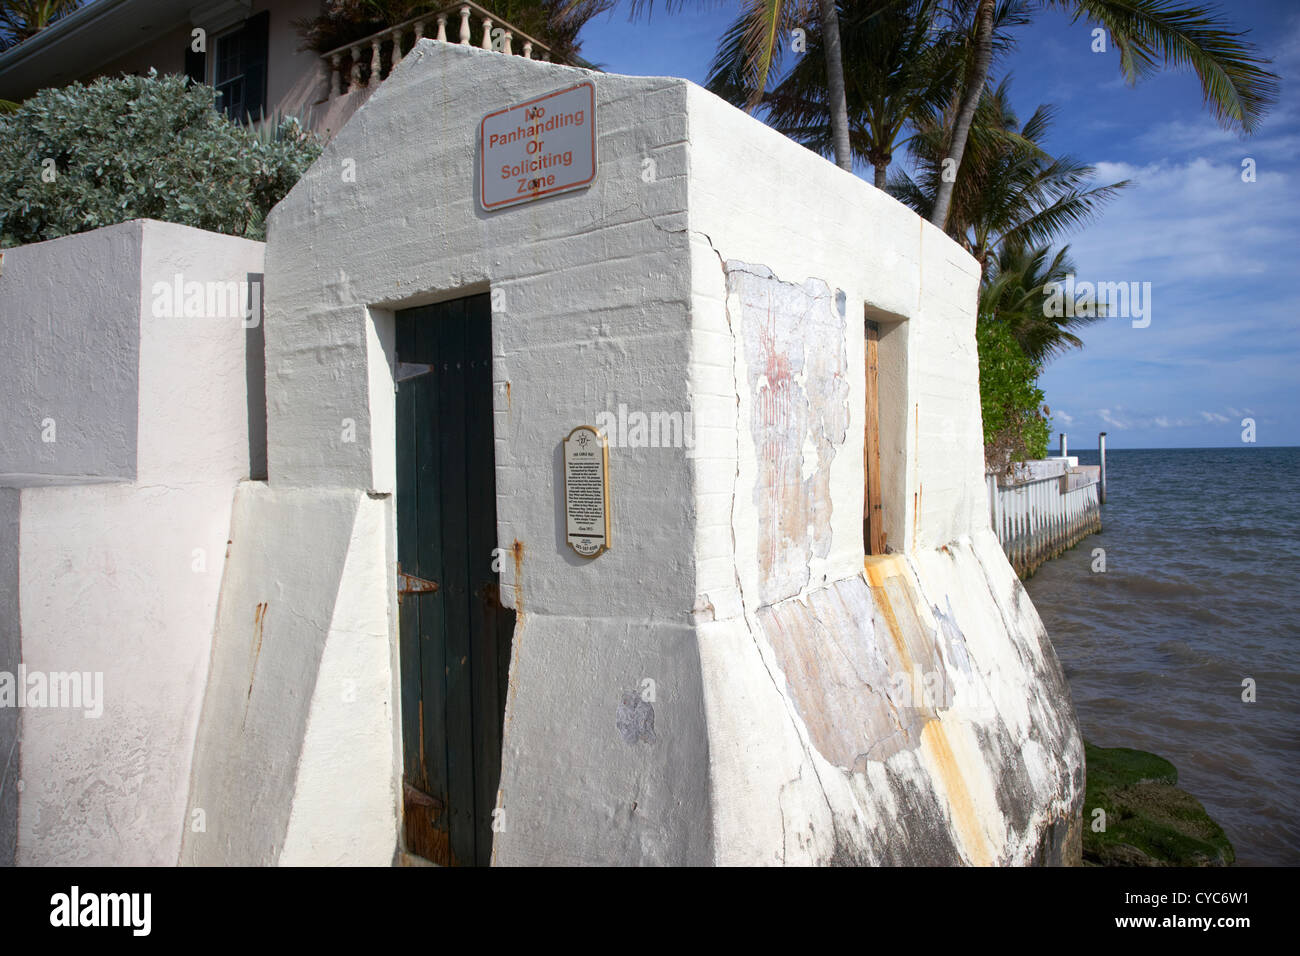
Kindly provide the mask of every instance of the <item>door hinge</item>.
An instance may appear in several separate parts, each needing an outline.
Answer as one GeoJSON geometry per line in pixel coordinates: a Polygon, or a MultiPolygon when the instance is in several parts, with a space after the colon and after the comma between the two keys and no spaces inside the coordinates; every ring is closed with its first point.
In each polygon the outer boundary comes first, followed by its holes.
{"type": "Polygon", "coordinates": [[[425,793],[404,780],[404,797],[407,804],[432,810],[436,818],[446,808],[443,800],[425,793]]]}
{"type": "Polygon", "coordinates": [[[435,593],[440,589],[437,582],[424,579],[414,575],[403,573],[399,563],[397,567],[397,592],[400,602],[402,595],[414,593],[435,593]]]}
{"type": "Polygon", "coordinates": [[[397,366],[395,381],[400,383],[432,372],[436,369],[433,364],[399,362],[397,366]]]}

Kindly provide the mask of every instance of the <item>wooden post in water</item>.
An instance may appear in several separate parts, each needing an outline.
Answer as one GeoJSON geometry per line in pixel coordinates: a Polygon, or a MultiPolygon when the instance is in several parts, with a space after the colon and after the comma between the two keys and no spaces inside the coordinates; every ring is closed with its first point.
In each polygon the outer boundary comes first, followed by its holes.
{"type": "Polygon", "coordinates": [[[1106,500],[1106,437],[1107,433],[1103,431],[1099,433],[1099,459],[1100,465],[1099,504],[1104,504],[1106,500]]]}
{"type": "Polygon", "coordinates": [[[1060,433],[1060,457],[1067,457],[1068,453],[1067,448],[1067,437],[1066,433],[1060,433]]]}

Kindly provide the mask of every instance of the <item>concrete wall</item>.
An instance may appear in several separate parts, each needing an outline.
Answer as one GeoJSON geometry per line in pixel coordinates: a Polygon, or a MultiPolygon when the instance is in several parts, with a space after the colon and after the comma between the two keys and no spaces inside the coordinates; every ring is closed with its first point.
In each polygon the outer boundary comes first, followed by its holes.
{"type": "MultiPolygon", "coordinates": [[[[211,636],[236,484],[250,474],[248,324],[242,314],[163,314],[157,289],[172,286],[178,273],[185,283],[239,283],[262,273],[262,244],[169,224],[137,221],[12,252],[19,267],[0,277],[0,301],[21,342],[58,330],[67,347],[30,352],[33,403],[65,410],[57,439],[131,435],[129,455],[118,467],[132,480],[81,485],[58,470],[21,489],[17,543],[19,581],[5,596],[21,609],[21,659],[29,671],[102,674],[102,716],[89,717],[79,708],[24,709],[17,857],[20,864],[171,864],[178,858],[193,745],[211,646],[211,636]],[[63,370],[72,362],[91,370],[129,355],[131,387],[107,390],[63,370]]],[[[85,469],[56,456],[54,466],[74,473],[85,469]]],[[[121,440],[108,446],[122,455],[121,440]]]]}
{"type": "Polygon", "coordinates": [[[182,863],[193,864],[354,863],[385,866],[395,850],[400,768],[394,737],[396,649],[388,606],[396,592],[389,552],[392,501],[342,489],[318,489],[310,495],[249,484],[240,488],[231,533],[231,543],[215,630],[212,661],[197,744],[188,818],[205,818],[205,830],[186,829],[182,863]]]}
{"type": "Polygon", "coordinates": [[[133,222],[6,251],[0,283],[0,312],[6,327],[6,347],[0,355],[0,447],[0,485],[15,487],[40,484],[123,480],[135,477],[136,458],[140,304],[139,272],[143,234],[140,222],[133,222]]]}
{"type": "Polygon", "coordinates": [[[978,267],[955,243],[895,201],[695,87],[689,87],[689,220],[693,257],[693,403],[698,418],[736,422],[734,439],[696,457],[697,618],[707,700],[713,816],[718,863],[1013,863],[1069,861],[1078,833],[1082,755],[1068,690],[1042,626],[988,529],[974,331],[978,267]],[[864,318],[881,322],[879,393],[883,506],[890,556],[863,563],[864,318]]]}
{"type": "MultiPolygon", "coordinates": [[[[589,565],[572,555],[556,526],[559,441],[574,423],[592,420],[619,368],[638,367],[642,388],[620,387],[610,400],[667,408],[685,407],[689,278],[679,268],[687,242],[661,228],[684,219],[685,180],[670,183],[652,221],[637,202],[643,138],[681,141],[685,90],[679,82],[602,80],[601,148],[606,168],[622,170],[556,213],[552,202],[493,219],[476,213],[471,148],[480,115],[501,98],[485,90],[526,77],[511,97],[573,74],[525,71],[496,54],[449,48],[435,55],[430,42],[408,59],[359,112],[271,219],[267,340],[271,487],[278,492],[264,514],[268,528],[334,489],[390,495],[394,487],[391,310],[494,287],[505,297],[494,337],[500,539],[520,556],[505,578],[506,601],[524,611],[519,641],[536,651],[515,656],[512,685],[548,686],[545,716],[519,716],[519,722],[603,727],[595,745],[567,735],[544,748],[508,739],[506,790],[522,831],[553,789],[576,829],[597,836],[618,788],[640,793],[644,824],[617,849],[521,847],[514,859],[638,858],[658,862],[707,862],[711,851],[693,825],[707,815],[707,768],[699,678],[687,621],[655,608],[690,608],[690,576],[646,573],[646,553],[689,555],[689,527],[681,519],[682,503],[690,500],[690,468],[679,455],[647,469],[621,466],[615,534],[630,542],[589,565]],[[684,729],[662,748],[629,747],[613,724],[623,696],[648,672],[660,673],[684,729]],[[605,797],[578,807],[565,799],[575,773],[590,773],[605,797]],[[352,192],[338,192],[342,160],[356,157],[358,180],[352,192]],[[575,351],[585,351],[591,373],[583,379],[565,374],[575,351]],[[421,143],[422,160],[375,144],[421,143]],[[574,608],[574,577],[599,603],[574,608]],[[344,419],[356,422],[357,441],[342,440],[344,419]],[[349,239],[339,230],[344,217],[358,217],[349,239]],[[426,104],[410,113],[407,100],[426,104]]],[[[237,639],[226,654],[223,623],[203,725],[221,727],[227,709],[248,692],[233,676],[222,697],[216,675],[247,670],[237,639]]],[[[273,643],[313,674],[326,630],[318,621],[305,652],[294,615],[276,617],[272,598],[262,655],[273,643]]],[[[234,763],[199,752],[194,798],[240,782],[263,760],[249,743],[234,763]]],[[[336,815],[316,815],[314,845],[357,858],[380,852],[336,815]]],[[[301,750],[303,768],[274,785],[293,819],[310,819],[297,808],[310,799],[306,747],[290,732],[276,747],[288,762],[301,750]]],[[[225,851],[210,832],[188,837],[187,859],[267,859],[250,838],[225,851]]],[[[360,773],[365,754],[354,750],[329,765],[334,779],[385,787],[395,810],[398,763],[387,778],[360,773]]],[[[337,580],[336,557],[321,550],[307,573],[312,585],[337,580]]],[[[248,722],[275,728],[283,701],[259,714],[255,689],[248,722]]],[[[259,590],[233,586],[241,618],[252,616],[259,590]]],[[[281,573],[280,602],[305,602],[305,582],[290,583],[281,573]]],[[[351,535],[349,517],[316,522],[320,534],[351,535]]],[[[328,856],[304,854],[311,841],[285,843],[286,858],[324,860],[328,856]]],[[[290,554],[271,540],[261,543],[277,567],[288,567],[290,554]]],[[[371,725],[395,742],[398,719],[393,714],[371,725]]],[[[253,794],[230,795],[231,806],[251,806],[253,794]]],[[[397,834],[394,824],[384,851],[391,855],[397,834]]]]}
{"type": "MultiPolygon", "coordinates": [[[[20,644],[18,594],[19,590],[18,542],[20,509],[20,492],[16,489],[0,487],[0,672],[15,674],[21,657],[20,644]]],[[[20,760],[19,744],[21,712],[16,708],[0,708],[0,866],[12,866],[16,857],[19,791],[18,787],[20,760]]]]}
{"type": "Polygon", "coordinates": [[[371,697],[360,711],[331,692],[341,658],[360,660],[376,694],[392,678],[395,604],[368,596],[357,580],[387,581],[393,535],[393,310],[492,289],[498,524],[504,599],[519,612],[510,667],[496,863],[1012,863],[1068,861],[1077,842],[1082,756],[1068,691],[1043,629],[987,526],[973,329],[977,267],[956,245],[894,201],[684,81],[597,74],[424,42],[366,102],[270,218],[266,333],[270,491],[240,498],[264,539],[232,549],[190,800],[218,822],[185,839],[189,862],[380,860],[396,843],[397,705],[371,697]],[[600,173],[589,189],[488,215],[475,205],[475,137],[482,114],[588,77],[596,82],[600,173]],[[621,405],[638,412],[694,413],[695,447],[611,447],[614,549],[588,562],[563,543],[561,437],[621,405]],[[882,318],[882,466],[890,556],[862,565],[863,318],[882,318]],[[351,784],[366,813],[322,813],[351,784]],[[291,529],[309,527],[318,543],[308,552],[291,529]],[[928,681],[934,695],[912,698],[912,685],[928,681]],[[264,668],[281,693],[259,690],[264,668]],[[376,636],[388,629],[387,664],[376,636]],[[355,183],[339,174],[353,160],[355,183]]]}

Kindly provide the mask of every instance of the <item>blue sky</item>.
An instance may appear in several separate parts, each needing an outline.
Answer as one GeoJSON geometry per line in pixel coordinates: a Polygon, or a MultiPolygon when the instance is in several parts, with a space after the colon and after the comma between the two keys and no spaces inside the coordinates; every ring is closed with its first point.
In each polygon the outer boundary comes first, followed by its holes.
{"type": "MultiPolygon", "coordinates": [[[[1081,281],[1151,282],[1151,323],[1135,329],[1128,319],[1108,319],[1082,332],[1085,347],[1049,364],[1040,382],[1053,413],[1054,431],[1068,431],[1073,447],[1095,447],[1097,431],[1107,430],[1109,448],[1235,446],[1242,444],[1242,418],[1253,418],[1260,445],[1300,445],[1300,286],[1294,280],[1300,247],[1297,190],[1300,186],[1300,102],[1290,81],[1300,72],[1300,4],[1293,0],[1238,0],[1225,6],[1233,26],[1248,30],[1282,79],[1281,98],[1255,135],[1245,140],[1221,129],[1202,103],[1199,83],[1192,73],[1163,72],[1132,88],[1123,84],[1115,51],[1092,53],[1091,25],[1046,12],[1018,33],[1018,48],[994,72],[1012,74],[1012,95],[1023,120],[1042,102],[1057,106],[1057,120],[1046,146],[1097,166],[1100,181],[1131,179],[1137,183],[1109,205],[1098,221],[1068,238],[1081,281]],[[1242,159],[1255,159],[1256,182],[1242,182],[1242,159]]],[[[728,3],[670,15],[663,12],[630,23],[625,6],[590,23],[582,32],[584,57],[615,73],[680,76],[703,83],[719,36],[738,6],[728,3]]]]}

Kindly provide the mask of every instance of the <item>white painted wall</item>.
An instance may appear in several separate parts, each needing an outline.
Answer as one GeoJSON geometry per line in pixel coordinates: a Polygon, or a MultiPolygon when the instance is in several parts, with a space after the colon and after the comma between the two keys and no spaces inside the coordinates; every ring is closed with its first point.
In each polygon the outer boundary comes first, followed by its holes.
{"type": "MultiPolygon", "coordinates": [[[[236,483],[248,474],[250,451],[246,353],[249,336],[241,318],[154,317],[152,288],[181,272],[186,281],[241,281],[262,271],[262,244],[169,224],[139,221],[16,251],[23,275],[39,263],[47,279],[10,298],[28,336],[59,328],[65,350],[38,350],[32,357],[35,400],[66,409],[70,422],[104,419],[103,435],[132,435],[128,467],[135,480],[95,485],[26,487],[21,492],[19,551],[22,660],[29,670],[103,673],[103,716],[88,719],[77,709],[32,709],[23,711],[18,859],[21,864],[171,864],[177,860],[194,743],[236,483]],[[116,403],[98,400],[97,378],[66,374],[68,364],[107,365],[114,356],[130,356],[130,396],[116,403]]],[[[74,424],[58,436],[77,434],[74,424]]]]}
{"type": "Polygon", "coordinates": [[[230,554],[223,579],[189,796],[189,818],[199,810],[205,829],[186,828],[181,863],[199,865],[274,865],[286,850],[299,863],[310,859],[302,844],[319,848],[314,861],[388,862],[393,852],[396,802],[391,770],[374,776],[375,762],[391,752],[391,721],[387,715],[388,654],[366,657],[366,628],[388,633],[387,615],[372,605],[392,592],[361,594],[371,574],[386,575],[382,544],[374,540],[376,521],[365,512],[384,506],[356,491],[318,488],[311,496],[251,482],[240,485],[230,529],[230,554]],[[348,787],[348,801],[322,816],[297,823],[295,845],[286,846],[302,760],[306,782],[321,781],[320,761],[329,755],[321,734],[340,731],[340,720],[354,723],[340,732],[344,742],[376,742],[359,720],[381,709],[382,750],[344,748],[332,781],[306,800],[339,795],[338,787],[348,787]],[[375,805],[367,796],[376,787],[393,798],[379,824],[388,824],[383,844],[353,842],[374,834],[352,814],[375,805]],[[358,703],[343,700],[339,662],[355,655],[365,660],[370,669],[355,673],[358,703]],[[353,543],[359,554],[344,575],[353,543]],[[372,696],[384,684],[384,699],[372,696]]]}
{"type": "MultiPolygon", "coordinates": [[[[19,608],[18,526],[20,511],[20,493],[18,489],[0,487],[0,672],[16,673],[20,657],[19,608]]],[[[15,708],[0,708],[0,866],[11,866],[16,859],[20,760],[18,749],[21,711],[15,708]]]]}
{"type": "MultiPolygon", "coordinates": [[[[712,855],[698,824],[707,817],[707,746],[698,671],[687,614],[693,600],[690,537],[691,468],[679,450],[640,449],[620,451],[614,468],[616,549],[590,564],[572,554],[557,523],[558,447],[569,428],[623,402],[641,409],[686,410],[689,312],[684,169],[685,87],[677,81],[599,78],[601,179],[590,191],[489,217],[476,211],[472,157],[478,117],[492,108],[574,81],[575,71],[429,43],[414,52],[368,101],[270,219],[267,344],[271,483],[284,509],[336,487],[387,494],[393,488],[393,397],[389,316],[393,309],[491,289],[501,291],[493,341],[500,544],[523,555],[503,576],[506,601],[523,611],[511,687],[547,688],[544,697],[520,702],[512,712],[512,728],[583,727],[591,732],[552,735],[547,745],[508,733],[504,795],[509,831],[537,838],[498,847],[501,862],[590,859],[707,862],[712,855]],[[623,695],[656,674],[675,732],[662,747],[628,746],[614,724],[623,695]],[[660,157],[661,189],[646,193],[640,177],[645,150],[660,157]],[[599,846],[612,816],[628,829],[614,846],[599,846]],[[562,814],[581,845],[568,843],[554,824],[562,814]],[[341,182],[345,159],[356,159],[357,183],[341,182]],[[356,421],[357,442],[341,441],[343,420],[356,421]],[[419,157],[376,144],[418,143],[419,157]],[[571,373],[576,356],[585,372],[571,373]]],[[[225,763],[199,768],[195,783],[238,778],[225,763]]],[[[331,766],[338,779],[358,780],[363,754],[331,766]]],[[[334,824],[334,849],[353,838],[334,824]]],[[[296,800],[309,800],[300,775],[296,800]]]]}
{"type": "Polygon", "coordinates": [[[6,347],[0,354],[0,407],[6,411],[0,421],[0,485],[12,486],[121,480],[135,476],[139,348],[139,270],[144,227],[137,221],[5,251],[0,284],[0,321],[4,322],[6,347]]]}
{"type": "MultiPolygon", "coordinates": [[[[1017,863],[1065,858],[1082,792],[1082,753],[1067,687],[1038,617],[988,530],[974,333],[978,266],[959,246],[891,198],[695,87],[689,87],[689,220],[693,254],[693,404],[714,421],[736,420],[734,442],[720,442],[716,458],[696,461],[698,599],[717,859],[725,863],[911,862],[1017,863]],[[825,471],[823,510],[810,509],[809,531],[826,524],[832,537],[824,558],[814,557],[805,589],[775,588],[763,484],[774,455],[800,459],[804,476],[825,471]],[[790,389],[820,410],[837,403],[839,350],[847,354],[849,427],[830,460],[818,421],[776,450],[755,440],[773,370],[752,366],[775,334],[781,362],[795,369],[790,389]],[[879,384],[883,501],[891,557],[871,562],[863,580],[864,317],[882,323],[879,384]],[[840,341],[787,291],[795,287],[827,289],[845,296],[847,321],[840,341]],[[893,692],[893,680],[939,674],[951,689],[944,707],[921,707],[893,692]],[[757,292],[749,275],[767,271],[772,278],[757,292]],[[1029,700],[1043,707],[1032,722],[1023,713],[1029,700]],[[828,356],[821,370],[813,362],[817,348],[828,356]]],[[[802,505],[786,484],[784,514],[802,505]]]]}

